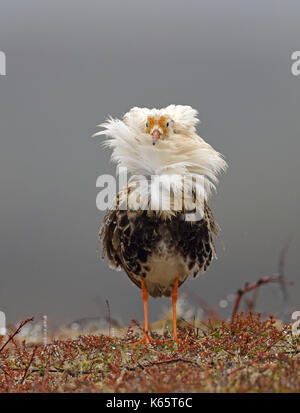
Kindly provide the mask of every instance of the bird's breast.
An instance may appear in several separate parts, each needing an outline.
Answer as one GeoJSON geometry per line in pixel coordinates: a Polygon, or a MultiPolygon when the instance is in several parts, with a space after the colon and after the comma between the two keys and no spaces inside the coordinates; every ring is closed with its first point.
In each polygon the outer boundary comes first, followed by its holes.
{"type": "Polygon", "coordinates": [[[185,258],[181,252],[174,247],[170,249],[168,244],[165,244],[163,240],[162,242],[158,243],[157,247],[153,253],[149,257],[147,262],[148,270],[145,274],[145,278],[144,278],[147,289],[152,296],[157,296],[164,295],[169,296],[174,285],[176,278],[178,278],[180,284],[186,279],[190,271],[185,258]]]}
{"type": "Polygon", "coordinates": [[[111,263],[114,267],[124,269],[131,280],[140,287],[143,278],[149,293],[152,297],[170,296],[177,277],[180,285],[185,281],[188,276],[196,276],[200,273],[205,271],[211,260],[214,249],[211,234],[212,221],[205,217],[198,221],[189,222],[184,220],[184,215],[180,213],[165,221],[154,214],[149,215],[147,211],[138,212],[126,210],[112,210],[107,214],[101,236],[103,240],[105,249],[111,263]]]}

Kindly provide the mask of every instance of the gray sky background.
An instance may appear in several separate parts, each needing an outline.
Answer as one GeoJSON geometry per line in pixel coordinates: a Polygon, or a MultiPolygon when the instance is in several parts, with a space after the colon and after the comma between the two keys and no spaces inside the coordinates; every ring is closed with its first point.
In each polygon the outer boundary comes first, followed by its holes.
{"type": "MultiPolygon", "coordinates": [[[[96,179],[101,174],[114,172],[109,153],[101,148],[99,140],[89,137],[97,130],[96,126],[109,115],[120,116],[133,106],[163,107],[171,103],[191,105],[199,110],[202,123],[198,129],[200,135],[226,156],[230,169],[221,179],[217,194],[213,196],[212,206],[221,228],[226,250],[218,243],[218,257],[205,276],[187,282],[180,291],[192,290],[213,305],[227,294],[235,291],[245,283],[276,271],[278,253],[288,237],[292,235],[293,239],[287,258],[286,277],[297,282],[290,290],[292,306],[300,311],[299,266],[299,230],[300,78],[291,75],[291,53],[300,49],[299,1],[227,1],[175,0],[43,1],[0,1],[0,47],[7,55],[7,76],[0,76],[0,263],[0,310],[5,311],[8,321],[15,321],[31,314],[45,313],[57,323],[99,314],[96,298],[109,299],[112,314],[121,314],[124,323],[133,318],[143,319],[140,292],[123,273],[110,270],[97,254],[97,233],[104,214],[96,209],[96,179]]],[[[259,309],[280,313],[284,306],[275,284],[260,291],[259,309]]],[[[158,317],[168,300],[150,300],[151,319],[158,317]]]]}

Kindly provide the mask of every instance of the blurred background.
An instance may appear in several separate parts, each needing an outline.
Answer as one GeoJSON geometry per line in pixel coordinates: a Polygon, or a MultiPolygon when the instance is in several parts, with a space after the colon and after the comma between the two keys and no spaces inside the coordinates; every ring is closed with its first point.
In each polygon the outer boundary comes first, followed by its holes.
{"type": "MultiPolygon", "coordinates": [[[[286,278],[295,281],[294,287],[288,287],[289,301],[284,304],[278,285],[262,286],[256,309],[280,315],[299,308],[300,292],[298,280],[300,239],[299,230],[300,78],[291,74],[291,53],[300,49],[299,4],[297,0],[284,1],[192,0],[140,0],[74,1],[0,0],[0,50],[5,52],[7,60],[7,76],[0,76],[0,310],[5,312],[9,323],[33,314],[45,314],[55,323],[67,323],[83,317],[105,316],[108,299],[112,316],[127,324],[132,318],[143,320],[140,292],[123,273],[110,270],[97,251],[97,236],[104,214],[96,209],[96,179],[101,174],[115,172],[115,166],[110,163],[110,152],[101,148],[101,138],[91,139],[97,127],[108,115],[120,117],[133,106],[162,107],[172,103],[190,105],[198,109],[202,123],[198,128],[199,134],[225,156],[230,166],[211,201],[225,247],[217,242],[218,260],[214,261],[206,275],[185,283],[181,290],[195,304],[202,299],[211,306],[232,307],[232,294],[246,283],[276,272],[279,252],[287,240],[292,237],[285,268],[286,278]]],[[[170,301],[150,299],[150,318],[156,320],[170,301]]]]}

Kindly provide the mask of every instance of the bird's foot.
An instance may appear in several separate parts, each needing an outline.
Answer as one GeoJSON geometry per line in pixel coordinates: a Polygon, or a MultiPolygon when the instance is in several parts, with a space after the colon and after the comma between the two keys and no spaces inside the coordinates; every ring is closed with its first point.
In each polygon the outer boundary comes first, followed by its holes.
{"type": "Polygon", "coordinates": [[[138,341],[129,344],[130,346],[137,345],[144,343],[148,345],[152,342],[154,343],[158,343],[159,344],[164,342],[164,340],[155,339],[150,336],[149,335],[148,333],[144,333],[144,337],[138,341]]]}
{"type": "Polygon", "coordinates": [[[182,342],[182,340],[178,339],[177,334],[175,335],[173,335],[173,339],[177,344],[181,344],[182,342]]]}

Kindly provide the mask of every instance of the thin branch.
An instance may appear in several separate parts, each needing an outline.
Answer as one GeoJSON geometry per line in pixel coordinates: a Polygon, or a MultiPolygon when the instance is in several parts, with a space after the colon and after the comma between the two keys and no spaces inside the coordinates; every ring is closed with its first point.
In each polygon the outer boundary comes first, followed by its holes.
{"type": "Polygon", "coordinates": [[[171,358],[169,359],[152,362],[147,363],[149,364],[143,365],[144,368],[153,366],[154,365],[168,364],[170,363],[177,362],[181,362],[195,365],[198,367],[199,367],[198,363],[194,360],[187,359],[179,357],[175,357],[177,358],[171,358]]]}
{"type": "Polygon", "coordinates": [[[37,348],[37,346],[35,346],[32,353],[29,363],[28,363],[24,372],[23,379],[22,377],[21,384],[22,382],[22,385],[25,380],[29,369],[33,361],[37,348]]]}
{"type": "Polygon", "coordinates": [[[10,335],[9,336],[7,340],[2,346],[0,349],[0,354],[8,344],[21,330],[26,324],[34,320],[34,318],[32,317],[30,318],[28,318],[21,322],[19,326],[15,331],[15,332],[10,335]]]}
{"type": "Polygon", "coordinates": [[[232,313],[232,316],[231,321],[233,322],[234,319],[236,315],[242,298],[244,294],[250,291],[254,290],[264,284],[275,282],[277,282],[291,285],[294,283],[289,281],[283,280],[282,279],[281,275],[275,275],[277,276],[272,276],[261,278],[257,281],[253,283],[250,284],[246,283],[245,286],[237,291],[237,295],[232,313]]]}

